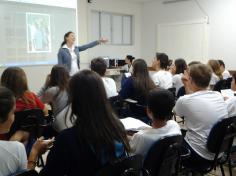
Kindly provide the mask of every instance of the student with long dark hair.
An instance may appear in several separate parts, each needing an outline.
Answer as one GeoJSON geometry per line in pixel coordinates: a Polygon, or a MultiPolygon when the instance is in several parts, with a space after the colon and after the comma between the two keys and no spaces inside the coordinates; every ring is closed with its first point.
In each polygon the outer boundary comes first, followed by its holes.
{"type": "Polygon", "coordinates": [[[117,158],[124,155],[129,151],[129,145],[124,127],[121,123],[115,116],[107,100],[105,89],[102,80],[98,74],[89,70],[83,70],[72,77],[69,84],[69,94],[72,110],[72,121],[74,126],[61,132],[58,136],[53,147],[49,153],[45,167],[40,174],[44,176],[51,175],[63,176],[65,175],[69,176],[82,175],[93,175],[102,167],[107,163],[112,161],[117,158]]]}
{"type": "Polygon", "coordinates": [[[139,103],[144,104],[146,103],[146,97],[151,89],[155,88],[155,84],[154,83],[151,79],[149,75],[146,62],[142,59],[136,59],[133,63],[133,72],[132,76],[125,80],[124,84],[121,89],[120,93],[119,93],[122,98],[130,98],[138,101],[139,103]]]}
{"type": "MultiPolygon", "coordinates": [[[[45,141],[40,138],[34,144],[30,153],[27,162],[27,158],[25,148],[23,144],[19,142],[15,141],[6,141],[0,140],[0,175],[3,176],[8,175],[12,175],[27,169],[34,169],[38,155],[39,155],[45,152],[48,147],[52,144],[53,140],[49,140],[45,141]]],[[[14,120],[15,104],[15,98],[13,92],[8,89],[4,87],[0,86],[0,134],[4,134],[9,132],[11,126],[14,120]]]]}
{"type": "MultiPolygon", "coordinates": [[[[142,59],[136,59],[133,63],[133,72],[132,76],[126,79],[122,85],[121,90],[119,93],[120,96],[124,99],[130,98],[131,99],[135,100],[141,105],[146,106],[146,98],[150,90],[156,87],[154,83],[150,77],[148,71],[146,62],[142,59]]],[[[146,116],[146,112],[138,110],[140,109],[136,107],[131,105],[130,108],[132,113],[134,113],[130,115],[139,116],[146,116]]]]}
{"type": "Polygon", "coordinates": [[[173,68],[172,70],[174,74],[172,78],[173,83],[173,87],[177,88],[176,89],[176,96],[177,94],[179,89],[183,86],[184,86],[182,81],[182,77],[184,73],[185,70],[187,70],[187,65],[185,60],[181,58],[177,59],[174,62],[173,68]]]}
{"type": "Polygon", "coordinates": [[[53,126],[56,131],[60,131],[66,127],[62,124],[63,120],[59,120],[59,119],[64,117],[66,113],[66,109],[64,112],[64,110],[68,105],[68,92],[69,74],[65,67],[61,65],[54,65],[52,69],[50,75],[48,75],[45,84],[41,89],[38,95],[40,98],[44,103],[48,103],[52,106],[53,114],[55,118],[53,125],[53,126]]]}
{"type": "Polygon", "coordinates": [[[63,42],[62,43],[58,53],[58,64],[63,65],[65,66],[71,76],[77,72],[80,68],[80,57],[79,53],[82,51],[86,50],[95,46],[102,43],[106,43],[108,39],[104,39],[102,38],[98,40],[85,45],[79,46],[75,46],[75,35],[72,31],[68,31],[70,32],[65,33],[63,42]]]}

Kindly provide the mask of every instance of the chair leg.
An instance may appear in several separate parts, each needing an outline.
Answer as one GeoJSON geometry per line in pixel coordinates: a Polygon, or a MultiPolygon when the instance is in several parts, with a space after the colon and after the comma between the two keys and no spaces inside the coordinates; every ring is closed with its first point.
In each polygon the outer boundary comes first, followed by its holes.
{"type": "Polygon", "coordinates": [[[223,166],[224,165],[220,164],[220,168],[221,170],[222,176],[225,176],[224,169],[223,170],[223,166]]]}
{"type": "Polygon", "coordinates": [[[228,165],[230,176],[232,176],[232,168],[230,156],[228,160],[228,165]]]}

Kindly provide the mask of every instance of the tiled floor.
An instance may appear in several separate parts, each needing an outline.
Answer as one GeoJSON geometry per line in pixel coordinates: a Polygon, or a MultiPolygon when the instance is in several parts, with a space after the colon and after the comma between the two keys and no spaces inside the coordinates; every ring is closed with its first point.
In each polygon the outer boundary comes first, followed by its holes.
{"type": "MultiPolygon", "coordinates": [[[[208,176],[221,176],[222,175],[219,167],[214,171],[213,171],[209,174],[206,175],[208,176]]],[[[225,175],[225,176],[229,176],[230,175],[229,172],[228,167],[224,167],[225,175]]],[[[232,174],[234,176],[236,176],[236,166],[234,169],[233,167],[232,174]]]]}

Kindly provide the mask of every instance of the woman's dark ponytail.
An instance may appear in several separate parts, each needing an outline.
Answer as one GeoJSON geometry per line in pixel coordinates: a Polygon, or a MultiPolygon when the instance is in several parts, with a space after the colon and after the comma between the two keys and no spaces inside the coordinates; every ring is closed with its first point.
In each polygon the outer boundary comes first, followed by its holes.
{"type": "Polygon", "coordinates": [[[64,39],[62,43],[61,44],[61,49],[63,46],[64,44],[65,46],[66,42],[66,38],[72,33],[74,32],[70,31],[64,34],[64,39]]]}

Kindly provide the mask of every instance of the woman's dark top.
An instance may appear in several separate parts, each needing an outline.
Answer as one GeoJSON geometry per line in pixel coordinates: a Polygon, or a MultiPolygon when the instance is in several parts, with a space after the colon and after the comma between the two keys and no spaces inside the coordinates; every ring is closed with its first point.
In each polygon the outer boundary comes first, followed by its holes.
{"type": "MultiPolygon", "coordinates": [[[[81,176],[85,175],[87,176],[94,175],[105,163],[97,158],[90,145],[84,143],[82,139],[80,140],[78,139],[76,129],[74,126],[61,132],[56,139],[53,146],[48,155],[46,165],[40,173],[41,176],[54,176],[52,175],[59,176],[81,176]]],[[[116,151],[116,156],[119,157],[125,154],[123,145],[120,143],[115,143],[116,151]]]]}

